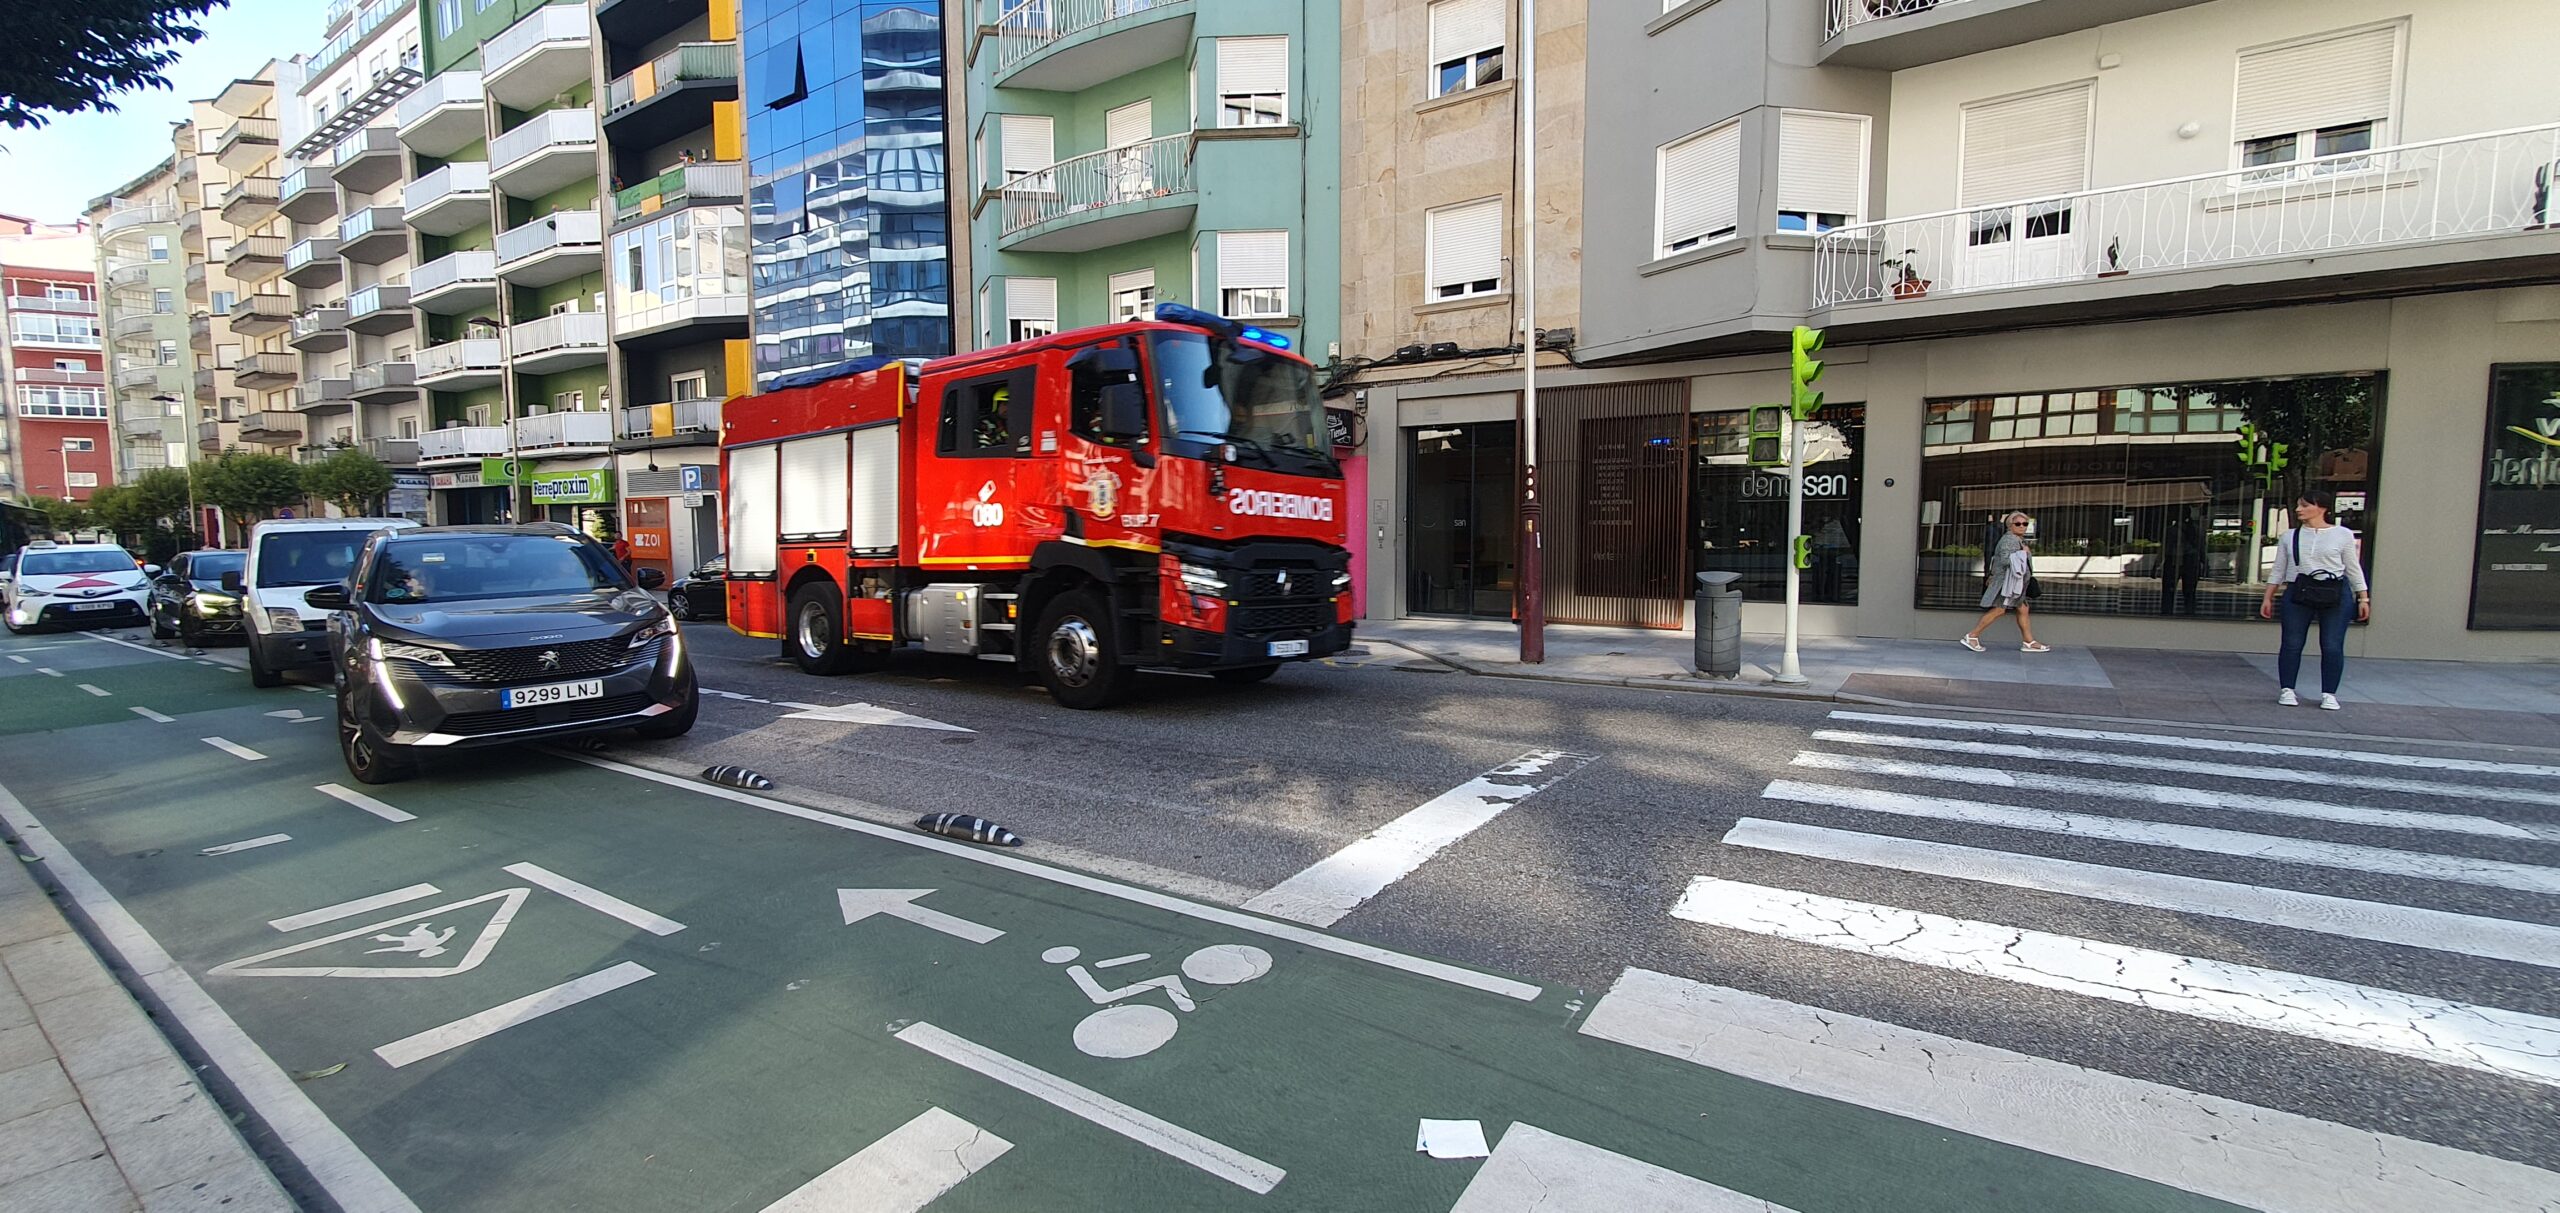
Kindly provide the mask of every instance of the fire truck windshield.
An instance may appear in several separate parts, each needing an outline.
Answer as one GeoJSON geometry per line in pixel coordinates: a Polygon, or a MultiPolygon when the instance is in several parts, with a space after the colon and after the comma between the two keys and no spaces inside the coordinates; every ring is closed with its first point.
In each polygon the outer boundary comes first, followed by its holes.
{"type": "Polygon", "coordinates": [[[1341,467],[1331,458],[1320,400],[1311,368],[1296,359],[1243,344],[1190,333],[1157,332],[1150,335],[1153,372],[1169,450],[1198,456],[1223,441],[1232,441],[1247,458],[1288,474],[1339,476],[1341,467]]]}

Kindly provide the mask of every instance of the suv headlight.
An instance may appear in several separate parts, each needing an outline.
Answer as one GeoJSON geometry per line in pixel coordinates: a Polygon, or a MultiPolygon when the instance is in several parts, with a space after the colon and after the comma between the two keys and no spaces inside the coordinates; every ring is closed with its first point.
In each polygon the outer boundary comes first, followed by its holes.
{"type": "Polygon", "coordinates": [[[632,634],[628,644],[629,649],[636,650],[644,647],[659,638],[677,635],[678,627],[672,617],[667,617],[632,634]]]}
{"type": "Polygon", "coordinates": [[[1186,589],[1198,594],[1215,596],[1224,594],[1229,586],[1223,576],[1215,569],[1185,562],[1179,566],[1179,575],[1186,589]]]}
{"type": "Polygon", "coordinates": [[[227,595],[200,592],[193,597],[193,608],[196,614],[203,617],[214,617],[237,610],[239,604],[238,599],[227,595]]]}
{"type": "Polygon", "coordinates": [[[426,646],[386,641],[376,638],[369,642],[369,654],[374,660],[397,659],[409,660],[436,667],[450,668],[454,665],[446,651],[426,646]]]}

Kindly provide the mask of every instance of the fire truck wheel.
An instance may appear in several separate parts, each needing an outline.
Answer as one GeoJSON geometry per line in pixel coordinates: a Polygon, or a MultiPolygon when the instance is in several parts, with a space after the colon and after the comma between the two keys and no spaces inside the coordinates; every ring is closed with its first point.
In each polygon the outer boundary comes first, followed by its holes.
{"type": "Polygon", "coordinates": [[[1072,709],[1086,710],[1110,707],[1126,699],[1134,688],[1135,672],[1120,649],[1104,597],[1088,588],[1063,595],[1046,607],[1037,634],[1041,641],[1036,660],[1040,679],[1057,702],[1072,709]]]}
{"type": "Polygon", "coordinates": [[[803,586],[790,600],[787,622],[789,653],[802,670],[813,675],[838,675],[852,669],[853,654],[844,637],[837,591],[831,583],[820,581],[803,586]]]}
{"type": "Polygon", "coordinates": [[[1248,684],[1261,682],[1276,674],[1280,667],[1276,665],[1254,666],[1212,670],[1212,677],[1218,681],[1231,684],[1248,684]]]}

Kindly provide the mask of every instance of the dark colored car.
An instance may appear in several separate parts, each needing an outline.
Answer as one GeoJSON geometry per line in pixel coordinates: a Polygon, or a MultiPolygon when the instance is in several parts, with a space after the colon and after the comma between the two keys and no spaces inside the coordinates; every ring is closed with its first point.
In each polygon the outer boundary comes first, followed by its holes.
{"type": "Polygon", "coordinates": [[[192,647],[209,637],[240,637],[243,632],[240,597],[223,588],[222,575],[242,572],[247,553],[238,550],[210,549],[179,553],[151,584],[145,603],[152,634],[157,639],[179,638],[192,647]]]}
{"type": "Polygon", "coordinates": [[[667,591],[667,605],[671,613],[679,620],[726,619],[726,555],[710,560],[670,585],[667,591]]]}
{"type": "Polygon", "coordinates": [[[699,709],[696,676],[675,620],[644,591],[661,577],[646,569],[636,584],[605,548],[565,526],[544,523],[384,530],[367,539],[348,582],[312,590],[308,604],[331,613],[327,631],[335,679],[342,756],[352,776],[371,785],[414,775],[422,756],[456,749],[572,736],[628,728],[655,740],[689,732],[699,709]]]}

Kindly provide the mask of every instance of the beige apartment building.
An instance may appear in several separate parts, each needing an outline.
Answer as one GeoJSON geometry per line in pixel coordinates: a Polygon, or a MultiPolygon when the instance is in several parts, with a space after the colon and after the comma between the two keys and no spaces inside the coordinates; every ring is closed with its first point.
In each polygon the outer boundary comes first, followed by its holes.
{"type": "MultiPolygon", "coordinates": [[[[1953,638],[1977,615],[1986,530],[2009,509],[2034,515],[2042,634],[2070,642],[2251,651],[2274,640],[2254,611],[2296,495],[2320,490],[2365,538],[2377,614],[2353,639],[2364,653],[2402,657],[2560,658],[2560,450],[2560,108],[2533,81],[2560,41],[2534,0],[1939,0],[1690,0],[1570,9],[1540,5],[1540,327],[1575,331],[1540,383],[1549,614],[1560,621],[1681,627],[1695,571],[1741,573],[1749,628],[1774,631],[1787,549],[1784,478],[1748,465],[1749,406],[1785,400],[1788,333],[1802,323],[1830,334],[1807,506],[1806,622],[1815,634],[1953,638]],[[1543,201],[1561,177],[1579,205],[1543,201]]],[[[1369,427],[1367,551],[1371,614],[1509,616],[1516,582],[1519,375],[1501,358],[1517,235],[1505,141],[1517,99],[1484,69],[1517,39],[1504,5],[1417,1],[1346,8],[1346,54],[1367,85],[1346,101],[1345,356],[1373,360],[1346,385],[1369,427]],[[1476,7],[1506,12],[1495,47],[1476,7]]]]}

